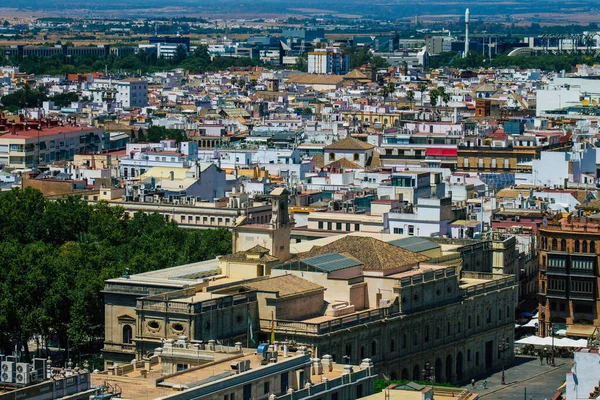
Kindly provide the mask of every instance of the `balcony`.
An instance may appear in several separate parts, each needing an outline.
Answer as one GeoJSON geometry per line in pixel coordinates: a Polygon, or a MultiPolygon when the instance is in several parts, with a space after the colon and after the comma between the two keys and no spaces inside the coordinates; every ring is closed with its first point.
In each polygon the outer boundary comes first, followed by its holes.
{"type": "Polygon", "coordinates": [[[567,272],[566,268],[562,267],[552,267],[548,266],[546,270],[546,274],[548,275],[567,276],[567,272]]]}
{"type": "Polygon", "coordinates": [[[596,301],[596,297],[594,293],[584,292],[574,292],[572,291],[569,296],[571,300],[596,301]]]}
{"type": "Polygon", "coordinates": [[[133,344],[125,344],[113,343],[105,342],[104,345],[103,351],[112,351],[126,353],[131,354],[135,353],[135,345],[133,344]]]}
{"type": "Polygon", "coordinates": [[[571,268],[570,273],[571,276],[588,277],[595,277],[596,275],[595,270],[591,269],[571,268]]]}
{"type": "Polygon", "coordinates": [[[566,290],[556,290],[548,289],[547,292],[546,297],[550,298],[563,299],[567,299],[567,295],[566,290]]]}

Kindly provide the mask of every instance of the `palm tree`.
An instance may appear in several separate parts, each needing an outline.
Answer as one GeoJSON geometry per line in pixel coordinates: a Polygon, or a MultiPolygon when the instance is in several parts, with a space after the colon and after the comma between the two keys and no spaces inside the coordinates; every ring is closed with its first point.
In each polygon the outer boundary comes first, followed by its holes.
{"type": "Polygon", "coordinates": [[[440,96],[438,89],[431,89],[429,93],[430,99],[430,103],[432,107],[436,107],[437,106],[438,96],[440,96]]]}
{"type": "Polygon", "coordinates": [[[408,90],[406,93],[406,98],[409,102],[411,110],[412,110],[413,106],[413,102],[415,97],[415,92],[412,90],[408,90]]]}
{"type": "Polygon", "coordinates": [[[437,93],[438,95],[441,99],[443,104],[447,105],[448,101],[450,100],[450,96],[447,92],[446,94],[444,87],[440,86],[437,89],[437,93]]]}
{"type": "Polygon", "coordinates": [[[396,89],[396,87],[395,83],[391,82],[388,82],[386,86],[387,88],[388,95],[390,95],[394,93],[396,89]]]}
{"type": "Polygon", "coordinates": [[[424,98],[423,96],[424,92],[427,88],[427,84],[424,82],[420,82],[418,85],[418,89],[421,94],[421,106],[423,107],[424,98]]]}

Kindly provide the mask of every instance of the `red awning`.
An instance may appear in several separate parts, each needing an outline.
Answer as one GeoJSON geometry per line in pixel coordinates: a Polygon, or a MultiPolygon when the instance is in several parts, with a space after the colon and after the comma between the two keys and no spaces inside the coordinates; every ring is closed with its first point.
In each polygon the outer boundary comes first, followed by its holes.
{"type": "Polygon", "coordinates": [[[455,148],[426,148],[426,156],[432,156],[451,157],[457,157],[457,149],[455,148]]]}

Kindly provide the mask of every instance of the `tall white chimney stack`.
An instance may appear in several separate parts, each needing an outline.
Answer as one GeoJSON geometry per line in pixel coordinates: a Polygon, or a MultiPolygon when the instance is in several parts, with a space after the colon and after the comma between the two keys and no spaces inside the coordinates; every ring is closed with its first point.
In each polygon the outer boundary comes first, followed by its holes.
{"type": "Polygon", "coordinates": [[[469,31],[470,13],[468,8],[467,7],[465,14],[465,46],[464,51],[463,58],[466,57],[469,51],[469,31]]]}

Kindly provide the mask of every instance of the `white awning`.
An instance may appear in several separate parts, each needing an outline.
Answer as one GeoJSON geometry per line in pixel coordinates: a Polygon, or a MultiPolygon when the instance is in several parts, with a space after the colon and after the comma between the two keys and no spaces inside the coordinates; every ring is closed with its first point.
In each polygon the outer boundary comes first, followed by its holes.
{"type": "MultiPolygon", "coordinates": [[[[517,344],[521,344],[523,345],[528,344],[536,346],[552,346],[553,341],[552,337],[547,337],[529,336],[516,341],[514,342],[517,344]]],[[[581,339],[577,340],[565,338],[560,338],[554,337],[554,347],[587,347],[587,339],[581,339]]]]}

